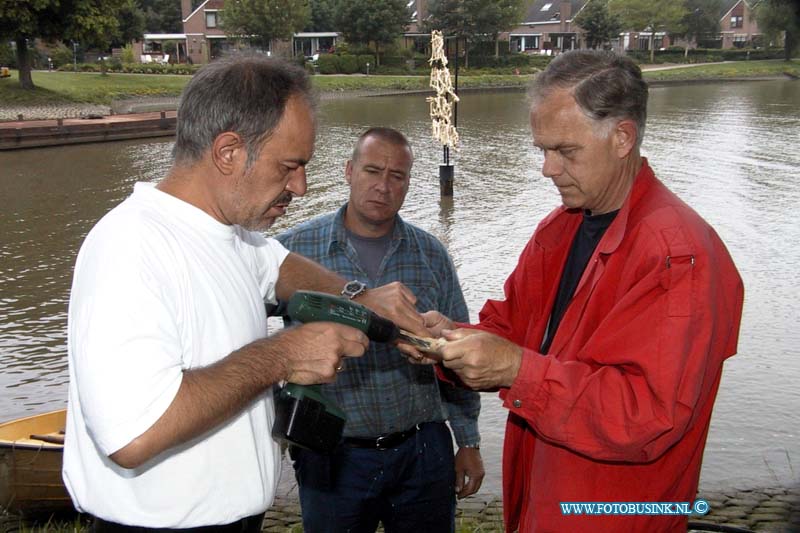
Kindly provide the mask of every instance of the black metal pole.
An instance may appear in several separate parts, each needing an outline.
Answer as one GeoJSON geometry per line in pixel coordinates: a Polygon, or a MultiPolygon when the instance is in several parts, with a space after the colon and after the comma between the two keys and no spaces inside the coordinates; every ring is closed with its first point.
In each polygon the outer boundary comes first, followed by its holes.
{"type": "MultiPolygon", "coordinates": [[[[443,144],[443,163],[439,168],[440,192],[440,196],[443,198],[453,196],[453,188],[454,166],[450,164],[450,157],[449,146],[443,144]]],[[[458,43],[458,37],[456,37],[456,89],[457,87],[458,43]]],[[[445,56],[449,58],[449,42],[445,37],[444,41],[445,45],[445,56]]],[[[454,106],[458,106],[456,102],[454,106]]]]}
{"type": "MultiPolygon", "coordinates": [[[[454,88],[454,93],[458,96],[458,79],[459,57],[459,39],[457,35],[456,38],[455,64],[454,79],[455,77],[454,88]]],[[[453,126],[457,128],[457,117],[458,103],[457,100],[454,104],[454,109],[453,126]]]]}

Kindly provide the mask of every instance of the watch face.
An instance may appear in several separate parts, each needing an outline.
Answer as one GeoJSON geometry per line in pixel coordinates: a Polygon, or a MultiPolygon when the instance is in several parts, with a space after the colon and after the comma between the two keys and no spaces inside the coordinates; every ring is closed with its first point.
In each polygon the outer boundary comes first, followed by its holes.
{"type": "Polygon", "coordinates": [[[343,294],[347,295],[351,297],[359,293],[364,290],[365,285],[363,283],[354,280],[347,283],[343,290],[343,294]]]}

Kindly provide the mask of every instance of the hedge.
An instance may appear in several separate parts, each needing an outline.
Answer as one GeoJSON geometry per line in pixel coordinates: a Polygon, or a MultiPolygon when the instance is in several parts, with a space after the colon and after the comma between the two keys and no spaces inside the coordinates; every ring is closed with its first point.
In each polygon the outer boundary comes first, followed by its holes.
{"type": "MultiPolygon", "coordinates": [[[[175,64],[162,65],[158,64],[120,63],[114,61],[110,61],[106,63],[106,71],[112,73],[160,74],[167,74],[190,75],[195,73],[203,65],[175,64]]],[[[79,63],[76,68],[81,72],[101,72],[101,67],[100,63],[79,63]]],[[[73,64],[59,66],[58,70],[68,72],[73,70],[73,64]]]]}
{"type": "MultiPolygon", "coordinates": [[[[665,50],[655,50],[654,63],[697,63],[727,61],[782,59],[784,52],[782,48],[759,49],[689,49],[688,57],[685,57],[685,49],[675,47],[665,50]]],[[[641,63],[650,63],[650,52],[646,50],[629,50],[626,54],[641,63]]]]}

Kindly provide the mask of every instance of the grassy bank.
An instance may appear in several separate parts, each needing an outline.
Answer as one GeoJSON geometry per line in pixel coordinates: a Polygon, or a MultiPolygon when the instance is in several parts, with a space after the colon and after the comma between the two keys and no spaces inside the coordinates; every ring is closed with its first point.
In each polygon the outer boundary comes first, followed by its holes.
{"type": "Polygon", "coordinates": [[[644,76],[649,81],[690,81],[712,79],[741,78],[778,77],[787,74],[800,77],[800,59],[795,59],[788,63],[782,60],[746,61],[711,64],[662,70],[645,71],[644,76]]]}
{"type": "MultiPolygon", "coordinates": [[[[48,72],[33,72],[33,80],[37,88],[33,91],[22,90],[19,86],[16,71],[10,78],[0,79],[0,106],[29,106],[82,102],[108,105],[114,99],[177,96],[190,78],[186,76],[172,75],[123,74],[111,74],[104,76],[94,73],[48,72]]],[[[800,77],[800,59],[788,63],[776,60],[723,63],[645,72],[646,79],[656,81],[671,81],[780,76],[787,73],[800,77]]],[[[323,92],[386,91],[426,90],[428,86],[428,76],[388,76],[333,75],[329,76],[313,76],[314,87],[323,92]]],[[[524,86],[530,80],[530,76],[520,75],[484,74],[474,75],[459,75],[459,88],[524,86]]]]}

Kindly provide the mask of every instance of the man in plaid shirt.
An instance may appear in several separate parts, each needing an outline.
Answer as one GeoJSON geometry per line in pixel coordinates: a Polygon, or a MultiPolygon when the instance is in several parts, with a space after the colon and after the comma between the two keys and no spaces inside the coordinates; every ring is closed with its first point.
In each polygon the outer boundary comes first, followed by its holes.
{"type": "MultiPolygon", "coordinates": [[[[410,364],[393,345],[372,342],[363,358],[348,361],[333,384],[322,385],[324,395],[337,402],[347,415],[343,441],[330,456],[296,448],[292,452],[299,488],[304,530],[313,533],[324,531],[375,531],[381,521],[387,533],[414,531],[454,531],[455,500],[477,492],[485,474],[479,449],[478,419],[480,404],[479,394],[438,381],[432,366],[410,364]],[[452,437],[444,420],[448,420],[459,449],[454,456],[452,437]]],[[[435,310],[460,322],[470,321],[455,268],[443,245],[428,233],[402,220],[398,213],[408,191],[413,154],[406,137],[390,128],[371,128],[360,136],[344,174],[350,187],[349,201],[337,211],[308,221],[277,237],[288,249],[316,261],[351,280],[342,295],[356,299],[370,288],[398,281],[412,289],[419,312],[435,310]]]]}

